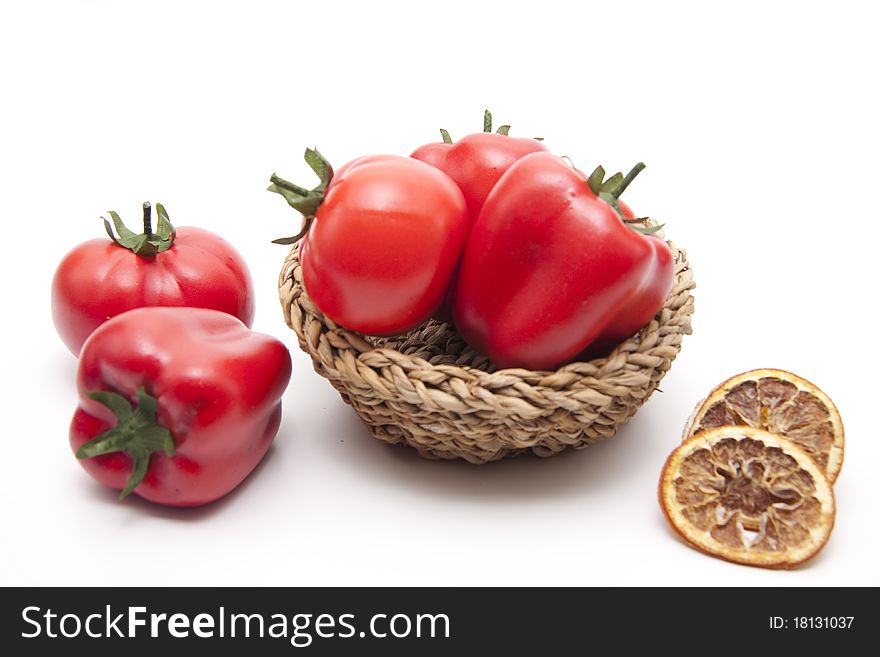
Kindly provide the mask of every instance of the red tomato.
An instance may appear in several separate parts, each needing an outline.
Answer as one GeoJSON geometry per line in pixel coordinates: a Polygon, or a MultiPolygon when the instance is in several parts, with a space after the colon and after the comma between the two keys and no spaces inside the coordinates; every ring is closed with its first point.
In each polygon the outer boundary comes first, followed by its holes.
{"type": "Polygon", "coordinates": [[[607,201],[593,193],[585,175],[549,153],[534,153],[519,159],[495,185],[471,231],[462,259],[454,294],[455,325],[468,342],[488,355],[498,367],[523,367],[531,369],[551,369],[573,359],[594,342],[613,339],[623,331],[635,331],[659,310],[672,284],[672,253],[661,239],[637,233],[625,224],[607,201]]]}
{"type": "MultiPolygon", "coordinates": [[[[468,226],[467,208],[461,192],[450,178],[437,169],[414,159],[397,156],[366,156],[343,166],[335,177],[324,159],[316,166],[316,151],[307,151],[306,158],[323,180],[314,190],[305,190],[274,176],[271,190],[283,194],[290,205],[306,216],[307,241],[300,250],[304,288],[325,316],[350,329],[372,335],[390,335],[404,332],[424,322],[438,307],[448,289],[465,239],[468,226]]],[[[287,244],[297,237],[278,241],[287,244]]]]}
{"type": "MultiPolygon", "coordinates": [[[[138,236],[120,237],[122,244],[106,239],[94,239],[78,245],[63,258],[56,271],[52,285],[52,309],[54,322],[61,338],[73,354],[77,355],[87,337],[102,323],[126,310],[146,306],[190,306],[216,309],[234,315],[250,327],[254,316],[253,288],[248,268],[240,255],[227,241],[208,231],[193,227],[183,227],[169,233],[160,250],[147,248],[144,255],[137,255],[128,244],[136,245],[138,236]]],[[[145,219],[149,219],[149,206],[145,203],[145,219]]],[[[163,241],[150,230],[151,237],[157,242],[163,241]]],[[[164,209],[159,206],[161,217],[165,218],[164,209]]]]}
{"type": "Polygon", "coordinates": [[[281,419],[281,398],[291,374],[291,359],[285,346],[273,337],[249,331],[236,317],[218,311],[198,308],[147,307],[128,311],[102,324],[84,343],[76,376],[80,399],[70,427],[70,445],[85,470],[100,483],[122,491],[121,498],[132,492],[152,502],[174,506],[196,506],[216,500],[234,489],[261,462],[275,436],[281,419]]]}
{"type": "MultiPolygon", "coordinates": [[[[454,144],[445,129],[441,131],[444,141],[423,145],[412,152],[411,157],[425,162],[441,170],[454,180],[461,190],[467,203],[471,226],[476,221],[485,200],[495,184],[514,162],[529,153],[547,151],[537,139],[509,137],[507,133],[509,126],[502,126],[496,134],[492,132],[492,117],[487,109],[484,115],[484,132],[467,135],[454,144]]],[[[451,322],[453,318],[450,286],[449,292],[434,317],[439,321],[451,322]]]]}
{"type": "Polygon", "coordinates": [[[437,142],[422,146],[414,151],[411,157],[425,162],[441,170],[454,180],[461,190],[466,200],[471,221],[475,221],[488,195],[495,184],[513,163],[525,155],[547,150],[540,142],[529,138],[515,138],[502,134],[488,132],[469,134],[456,143],[437,142]]]}
{"type": "Polygon", "coordinates": [[[346,171],[358,166],[365,164],[387,160],[393,160],[400,157],[396,155],[382,154],[373,154],[359,157],[345,163],[333,172],[332,177],[327,187],[328,190],[333,187],[336,182],[342,178],[346,171]]]}

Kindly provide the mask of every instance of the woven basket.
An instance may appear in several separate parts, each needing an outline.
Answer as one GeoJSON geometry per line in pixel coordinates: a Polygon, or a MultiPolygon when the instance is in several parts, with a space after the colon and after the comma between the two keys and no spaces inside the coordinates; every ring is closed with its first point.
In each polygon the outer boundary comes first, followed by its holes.
{"type": "Polygon", "coordinates": [[[490,360],[467,345],[448,325],[431,320],[405,335],[388,338],[367,337],[345,329],[324,316],[304,291],[296,245],[286,258],[279,281],[281,303],[287,324],[295,331],[301,348],[311,356],[315,370],[329,381],[360,416],[374,437],[390,444],[407,443],[428,459],[462,458],[477,465],[530,451],[541,457],[553,456],[569,447],[579,449],[610,436],[650,397],[680,349],[683,334],[690,334],[694,283],[685,252],[671,244],[676,262],[674,285],[661,311],[644,329],[624,342],[605,358],[567,364],[555,371],[495,370],[490,360]]]}

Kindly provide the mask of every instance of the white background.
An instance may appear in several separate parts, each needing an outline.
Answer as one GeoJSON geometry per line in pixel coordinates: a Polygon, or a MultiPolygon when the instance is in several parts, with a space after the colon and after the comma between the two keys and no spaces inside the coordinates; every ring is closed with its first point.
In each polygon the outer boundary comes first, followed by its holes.
{"type": "Polygon", "coordinates": [[[735,3],[559,2],[181,3],[6,3],[0,17],[2,193],[2,424],[0,584],[57,584],[325,584],[734,585],[879,584],[877,372],[877,177],[876,20],[866,2],[735,3]],[[519,136],[544,136],[548,147],[585,168],[625,169],[641,158],[649,167],[626,194],[633,209],[667,222],[666,234],[689,251],[697,282],[694,330],[658,393],[616,437],[593,448],[544,461],[525,457],[483,467],[421,460],[407,448],[390,448],[373,440],[327,382],[316,375],[283,322],[276,295],[276,276],[286,251],[269,240],[292,233],[298,221],[280,197],[264,192],[270,172],[309,182],[301,150],[315,144],[337,165],[362,153],[410,151],[447,128],[455,139],[480,128],[485,106],[519,136]],[[163,202],[177,225],[198,224],[232,240],[250,264],[257,289],[256,329],[281,338],[292,350],[295,370],[278,439],[262,466],[229,498],[201,510],[169,510],[132,498],[122,503],[84,474],[69,450],[66,428],[76,404],[74,360],[53,331],[49,303],[50,277],[63,254],[78,242],[103,234],[98,216],[114,208],[135,226],[145,199],[163,202]],[[846,458],[837,486],[837,524],[829,544],[813,562],[794,572],[771,572],[720,562],[689,549],[666,526],[655,498],[658,475],[695,401],[728,375],[756,367],[784,367],[816,382],[837,401],[847,428],[846,458]]]}

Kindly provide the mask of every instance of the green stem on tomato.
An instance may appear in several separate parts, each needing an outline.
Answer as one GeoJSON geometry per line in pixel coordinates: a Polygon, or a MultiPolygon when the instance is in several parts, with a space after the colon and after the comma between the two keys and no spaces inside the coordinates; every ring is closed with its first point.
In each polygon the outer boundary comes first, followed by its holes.
{"type": "Polygon", "coordinates": [[[148,236],[152,235],[151,210],[151,205],[149,201],[145,201],[143,204],[143,224],[144,234],[148,236]]]}
{"type": "Polygon", "coordinates": [[[112,227],[109,220],[103,218],[105,230],[112,241],[117,245],[130,250],[137,255],[148,259],[153,258],[158,254],[171,248],[176,237],[176,231],[162,205],[157,202],[158,219],[156,231],[153,232],[151,216],[152,205],[148,202],[144,202],[142,207],[143,211],[143,233],[137,234],[127,228],[116,211],[108,211],[113,223],[112,227]]]}
{"type": "Polygon", "coordinates": [[[266,190],[282,196],[292,208],[301,214],[304,220],[300,231],[294,236],[275,239],[273,243],[285,245],[294,244],[305,236],[310,228],[315,215],[318,209],[324,200],[326,190],[332,180],[334,173],[330,162],[316,149],[310,149],[306,148],[304,155],[305,160],[318,177],[320,181],[318,185],[310,190],[283,179],[273,173],[270,179],[271,184],[266,190]]]}

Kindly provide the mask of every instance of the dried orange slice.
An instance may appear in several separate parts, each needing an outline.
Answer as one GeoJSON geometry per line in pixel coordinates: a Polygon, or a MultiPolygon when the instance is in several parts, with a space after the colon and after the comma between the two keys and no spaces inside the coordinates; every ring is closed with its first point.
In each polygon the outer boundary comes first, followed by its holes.
{"type": "Polygon", "coordinates": [[[697,406],[684,429],[685,439],[702,430],[720,426],[739,425],[763,429],[782,436],[795,443],[813,459],[831,483],[835,481],[842,465],[844,449],[844,429],[839,412],[829,397],[812,383],[789,372],[773,369],[759,369],[743,373],[728,379],[718,386],[697,406]]]}
{"type": "Polygon", "coordinates": [[[810,456],[789,440],[771,433],[745,426],[726,426],[703,431],[685,441],[670,455],[661,474],[659,493],[661,506],[672,527],[693,546],[707,553],[734,562],[770,568],[791,568],[814,556],[826,543],[834,523],[835,507],[831,484],[810,456]]]}

